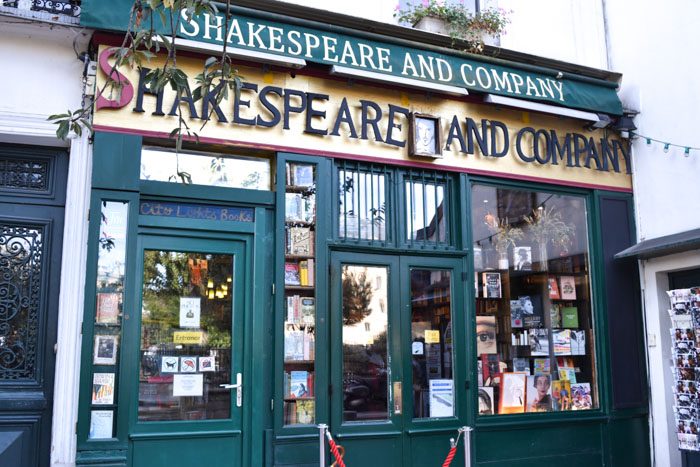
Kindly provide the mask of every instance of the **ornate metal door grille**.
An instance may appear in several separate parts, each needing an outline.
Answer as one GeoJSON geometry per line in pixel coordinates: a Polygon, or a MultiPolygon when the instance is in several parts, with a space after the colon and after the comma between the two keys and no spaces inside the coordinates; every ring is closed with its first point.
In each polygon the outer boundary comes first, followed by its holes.
{"type": "Polygon", "coordinates": [[[47,191],[49,188],[49,160],[39,159],[0,158],[0,189],[13,189],[37,191],[47,191]]]}
{"type": "Polygon", "coordinates": [[[36,378],[36,370],[42,269],[44,228],[40,227],[3,224],[0,228],[0,381],[32,380],[36,378]]]}

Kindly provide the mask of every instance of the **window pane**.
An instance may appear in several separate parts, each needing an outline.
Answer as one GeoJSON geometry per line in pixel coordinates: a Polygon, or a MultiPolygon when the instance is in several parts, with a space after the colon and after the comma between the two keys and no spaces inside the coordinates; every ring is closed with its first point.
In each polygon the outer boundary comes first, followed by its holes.
{"type": "Polygon", "coordinates": [[[480,414],[495,414],[552,411],[585,410],[598,408],[598,393],[596,377],[589,261],[586,200],[582,197],[543,192],[505,189],[476,185],[472,189],[472,215],[477,329],[476,334],[479,371],[480,414]]]}
{"type": "Polygon", "coordinates": [[[339,233],[339,238],[349,238],[382,241],[386,239],[386,215],[387,203],[385,187],[385,174],[378,168],[376,172],[371,168],[365,170],[353,169],[344,165],[338,170],[339,178],[339,233]]]}
{"type": "Polygon", "coordinates": [[[447,243],[445,208],[445,185],[428,183],[421,181],[405,182],[406,216],[407,240],[428,243],[447,243]]]}
{"type": "Polygon", "coordinates": [[[233,284],[233,256],[229,255],[147,250],[144,255],[143,299],[141,321],[141,355],[139,379],[139,421],[155,421],[213,419],[225,419],[230,417],[231,391],[218,386],[231,382],[231,331],[233,284]]]}
{"type": "Polygon", "coordinates": [[[178,183],[189,183],[197,185],[216,186],[232,188],[241,188],[257,190],[270,190],[270,160],[212,153],[181,152],[177,154],[173,151],[160,148],[143,148],[141,158],[141,180],[145,180],[178,183]]]}
{"type": "Polygon", "coordinates": [[[410,273],[411,281],[411,321],[412,341],[411,352],[412,356],[414,412],[414,418],[435,417],[449,417],[454,415],[454,392],[452,360],[451,295],[451,272],[446,270],[412,269],[410,273]]]}
{"type": "Polygon", "coordinates": [[[344,402],[343,421],[349,421],[388,420],[388,387],[387,383],[388,363],[387,328],[387,268],[353,265],[344,265],[342,269],[342,301],[343,323],[342,337],[343,347],[343,386],[344,402]]]}

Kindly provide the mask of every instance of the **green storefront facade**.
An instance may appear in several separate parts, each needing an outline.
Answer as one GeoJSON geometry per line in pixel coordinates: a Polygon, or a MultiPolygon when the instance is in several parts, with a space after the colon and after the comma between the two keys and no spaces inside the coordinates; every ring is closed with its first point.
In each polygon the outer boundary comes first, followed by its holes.
{"type": "MultiPolygon", "coordinates": [[[[319,465],[319,424],[325,424],[345,451],[345,465],[441,465],[460,427],[470,427],[471,465],[577,465],[642,466],[650,464],[647,386],[636,265],[612,260],[614,254],[634,243],[629,153],[625,142],[604,130],[584,130],[581,119],[554,117],[486,103],[486,77],[508,72],[541,85],[539,98],[525,87],[501,85],[502,96],[551,104],[559,97],[553,84],[549,100],[544,93],[557,71],[529,64],[491,60],[450,51],[421,33],[401,32],[411,39],[390,37],[401,29],[388,26],[372,33],[340,16],[329,15],[324,23],[305,20],[315,12],[298,7],[249,2],[233,9],[241,24],[254,21],[288,38],[332,35],[338,45],[351,40],[392,55],[435,53],[456,69],[484,69],[479,86],[444,80],[450,88],[414,89],[439,78],[388,84],[376,75],[349,77],[330,73],[333,65],[310,53],[290,65],[242,54],[236,59],[246,86],[237,100],[222,103],[196,141],[190,140],[177,155],[168,136],[172,121],[167,114],[181,103],[143,88],[135,70],[127,74],[134,99],[96,110],[76,464],[81,465],[319,465]],[[432,138],[422,150],[422,124],[433,125],[432,138]],[[547,214],[555,227],[544,228],[547,214]]],[[[562,85],[560,108],[621,115],[613,83],[594,73],[569,69],[562,85]]],[[[123,21],[116,3],[83,2],[83,22],[94,29],[95,58],[108,64],[109,45],[119,44],[123,21]]],[[[207,55],[193,47],[182,55],[184,66],[195,70],[207,55]]],[[[464,444],[460,442],[453,466],[464,462],[464,444]]],[[[188,105],[192,122],[203,120],[188,105]]],[[[293,39],[284,50],[295,52],[293,39]]]]}

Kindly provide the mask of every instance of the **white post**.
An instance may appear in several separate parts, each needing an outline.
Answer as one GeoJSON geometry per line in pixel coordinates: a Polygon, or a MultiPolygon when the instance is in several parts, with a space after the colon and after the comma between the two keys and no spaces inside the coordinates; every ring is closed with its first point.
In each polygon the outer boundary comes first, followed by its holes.
{"type": "Polygon", "coordinates": [[[326,463],[325,458],[325,438],[327,427],[327,425],[323,424],[318,424],[319,432],[319,467],[325,467],[326,463]]]}
{"type": "Polygon", "coordinates": [[[471,443],[470,434],[473,428],[465,426],[466,427],[462,427],[463,434],[464,440],[464,463],[465,467],[471,467],[471,443]]]}

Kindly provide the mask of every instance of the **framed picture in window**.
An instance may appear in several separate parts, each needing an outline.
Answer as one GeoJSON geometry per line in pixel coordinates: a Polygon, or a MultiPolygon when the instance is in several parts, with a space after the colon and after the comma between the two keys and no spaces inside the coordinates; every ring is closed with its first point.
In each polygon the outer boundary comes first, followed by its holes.
{"type": "Polygon", "coordinates": [[[409,156],[422,156],[436,158],[442,158],[440,131],[441,126],[439,117],[424,114],[412,113],[410,117],[409,134],[409,156]]]}
{"type": "Polygon", "coordinates": [[[94,356],[93,363],[97,365],[115,365],[116,361],[118,344],[118,336],[112,335],[95,335],[94,352],[94,356]]]}

